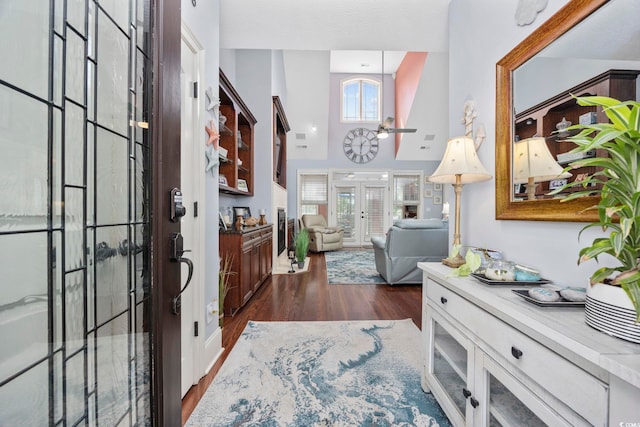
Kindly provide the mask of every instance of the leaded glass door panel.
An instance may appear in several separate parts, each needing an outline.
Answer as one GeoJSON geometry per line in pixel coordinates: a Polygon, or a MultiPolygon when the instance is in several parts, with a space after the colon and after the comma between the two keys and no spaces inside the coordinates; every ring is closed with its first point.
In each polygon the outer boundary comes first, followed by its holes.
{"type": "Polygon", "coordinates": [[[150,181],[149,82],[151,59],[149,32],[150,1],[146,0],[97,1],[91,0],[1,0],[0,11],[0,101],[0,209],[0,337],[0,424],[37,426],[70,425],[130,426],[151,424],[150,246],[149,205],[150,181]]]}

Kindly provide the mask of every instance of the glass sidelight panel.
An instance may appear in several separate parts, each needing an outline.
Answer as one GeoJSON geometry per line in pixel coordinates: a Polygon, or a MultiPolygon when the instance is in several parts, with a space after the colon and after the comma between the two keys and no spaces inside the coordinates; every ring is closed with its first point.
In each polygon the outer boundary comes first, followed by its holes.
{"type": "Polygon", "coordinates": [[[45,104],[0,85],[0,143],[3,151],[0,157],[0,180],[2,187],[0,201],[0,232],[19,231],[29,229],[44,229],[47,223],[48,161],[48,110],[45,104]]]}
{"type": "Polygon", "coordinates": [[[126,34],[103,13],[102,9],[98,9],[97,17],[98,21],[98,40],[96,53],[97,59],[97,123],[121,135],[126,135],[129,127],[128,109],[129,97],[128,83],[129,71],[129,40],[126,34]]]}
{"type": "Polygon", "coordinates": [[[384,187],[376,186],[371,186],[365,185],[364,191],[365,201],[364,215],[366,220],[366,225],[365,229],[364,242],[370,242],[372,236],[384,236],[386,231],[385,222],[385,198],[386,190],[384,187]]]}
{"type": "Polygon", "coordinates": [[[0,43],[0,177],[0,267],[0,338],[0,426],[116,426],[151,425],[151,353],[150,238],[149,227],[150,146],[147,126],[131,130],[130,119],[148,120],[150,60],[149,22],[151,0],[0,0],[0,39],[20,41],[0,43]]]}
{"type": "Polygon", "coordinates": [[[356,216],[357,212],[356,201],[356,186],[336,186],[337,225],[343,228],[344,232],[343,237],[344,241],[354,241],[356,238],[356,216]]]}
{"type": "Polygon", "coordinates": [[[42,99],[48,99],[49,39],[50,41],[49,21],[50,17],[49,0],[1,0],[0,5],[0,32],[3,41],[0,45],[0,79],[24,90],[42,99]]]}

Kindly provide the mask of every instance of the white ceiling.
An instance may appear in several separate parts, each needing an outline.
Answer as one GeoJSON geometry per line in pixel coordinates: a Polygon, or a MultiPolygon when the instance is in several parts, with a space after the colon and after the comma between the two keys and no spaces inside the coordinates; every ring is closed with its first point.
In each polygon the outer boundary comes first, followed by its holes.
{"type": "Polygon", "coordinates": [[[394,73],[397,69],[407,51],[391,51],[351,50],[332,50],[330,56],[330,73],[381,74],[382,62],[384,53],[384,73],[389,74],[394,73]]]}
{"type": "Polygon", "coordinates": [[[405,51],[443,52],[447,50],[448,38],[448,8],[450,0],[295,0],[228,0],[221,2],[220,47],[228,49],[261,49],[318,50],[331,51],[331,72],[358,73],[380,73],[381,51],[385,50],[385,73],[395,72],[405,51]],[[362,68],[361,64],[370,64],[362,68]]]}

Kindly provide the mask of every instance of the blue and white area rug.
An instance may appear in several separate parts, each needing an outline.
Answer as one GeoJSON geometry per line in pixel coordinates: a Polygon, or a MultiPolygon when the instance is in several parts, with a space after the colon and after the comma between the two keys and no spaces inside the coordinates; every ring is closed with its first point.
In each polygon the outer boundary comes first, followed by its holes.
{"type": "Polygon", "coordinates": [[[373,250],[364,250],[360,251],[350,250],[324,252],[327,268],[328,284],[383,284],[387,282],[380,276],[375,267],[375,260],[373,250]]]}
{"type": "Polygon", "coordinates": [[[281,426],[286,427],[317,426],[451,426],[440,407],[431,394],[424,393],[420,384],[421,372],[420,332],[410,319],[394,321],[304,322],[249,322],[221,369],[187,422],[188,427],[217,426],[281,426]]]}

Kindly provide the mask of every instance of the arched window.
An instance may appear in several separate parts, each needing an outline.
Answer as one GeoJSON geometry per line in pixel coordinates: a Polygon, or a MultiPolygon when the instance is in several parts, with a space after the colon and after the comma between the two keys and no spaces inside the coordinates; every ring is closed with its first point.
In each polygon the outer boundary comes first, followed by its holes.
{"type": "Polygon", "coordinates": [[[380,82],[374,80],[362,78],[355,78],[342,81],[341,86],[342,101],[341,106],[341,120],[344,122],[360,122],[364,121],[377,122],[381,121],[380,116],[380,93],[381,87],[380,82]]]}

